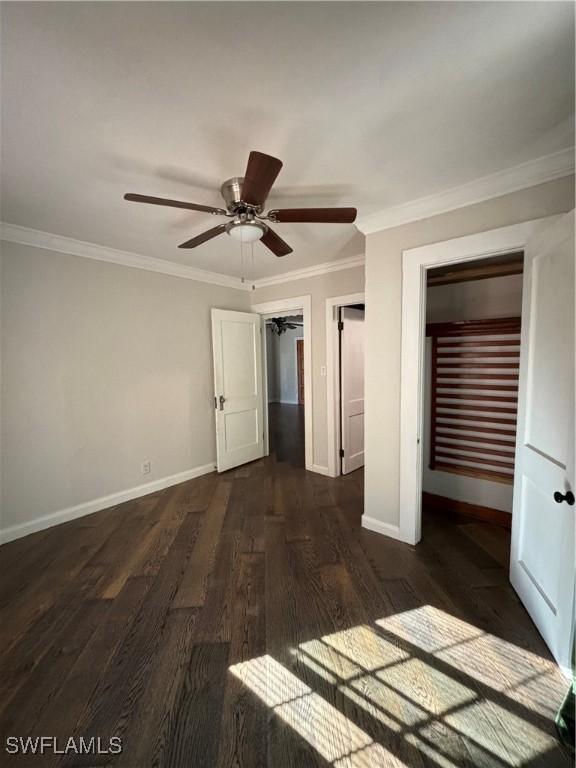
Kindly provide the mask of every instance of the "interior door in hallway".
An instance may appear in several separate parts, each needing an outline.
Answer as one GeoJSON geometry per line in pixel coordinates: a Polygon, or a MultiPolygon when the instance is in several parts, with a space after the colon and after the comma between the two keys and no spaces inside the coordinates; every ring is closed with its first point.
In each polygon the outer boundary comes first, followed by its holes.
{"type": "Polygon", "coordinates": [[[364,310],[350,307],[343,307],[340,311],[340,354],[341,376],[341,430],[342,474],[346,474],[364,466],[364,310]]]}
{"type": "Polygon", "coordinates": [[[570,669],[573,637],[574,607],[575,506],[573,493],[575,489],[574,423],[575,265],[573,214],[568,214],[539,234],[528,244],[525,255],[518,421],[512,526],[511,581],[554,656],[565,671],[570,669]]]}
{"type": "Polygon", "coordinates": [[[217,461],[217,470],[221,472],[264,456],[263,383],[261,343],[261,318],[258,314],[212,309],[212,327],[214,370],[217,461]]]}

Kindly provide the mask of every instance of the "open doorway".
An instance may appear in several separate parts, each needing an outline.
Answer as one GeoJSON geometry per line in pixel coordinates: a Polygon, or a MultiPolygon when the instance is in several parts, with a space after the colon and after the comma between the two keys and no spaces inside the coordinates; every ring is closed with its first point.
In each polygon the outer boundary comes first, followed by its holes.
{"type": "Polygon", "coordinates": [[[286,314],[265,318],[266,340],[266,362],[269,438],[269,451],[275,454],[279,461],[288,461],[292,466],[305,467],[305,433],[304,429],[305,395],[305,355],[304,322],[303,314],[286,314]]]}
{"type": "MultiPolygon", "coordinates": [[[[387,524],[386,533],[414,545],[421,539],[422,475],[424,441],[424,358],[426,331],[426,275],[434,268],[488,260],[499,254],[524,254],[521,327],[519,364],[512,369],[509,359],[497,365],[494,360],[467,360],[460,355],[459,372],[475,375],[475,380],[485,385],[495,381],[513,386],[510,370],[517,372],[518,398],[515,449],[512,524],[509,579],[559,665],[569,674],[573,650],[574,604],[574,492],[574,217],[572,213],[529,221],[404,251],[402,290],[400,493],[398,525],[387,524]]],[[[490,427],[491,439],[508,440],[507,434],[495,433],[494,428],[507,429],[510,415],[487,416],[477,409],[468,423],[474,425],[473,433],[485,437],[483,430],[490,427]]],[[[454,370],[454,357],[442,365],[443,374],[454,370]]],[[[364,516],[363,524],[370,528],[373,518],[364,516]]],[[[462,376],[451,378],[467,384],[471,380],[462,376]]],[[[468,429],[455,430],[466,434],[468,429]]]]}
{"type": "Polygon", "coordinates": [[[426,334],[424,356],[422,499],[422,535],[425,540],[441,531],[443,535],[462,533],[475,541],[500,565],[507,569],[509,564],[516,436],[524,254],[519,251],[481,260],[429,269],[426,274],[426,334]]]}
{"type": "MultiPolygon", "coordinates": [[[[310,471],[321,471],[314,463],[312,416],[314,407],[312,385],[311,298],[310,294],[283,299],[279,299],[252,305],[252,312],[260,315],[262,334],[263,383],[265,392],[263,421],[264,433],[264,454],[269,454],[272,447],[277,448],[280,434],[286,435],[294,425],[294,421],[289,415],[287,409],[275,408],[278,416],[274,422],[270,424],[269,399],[275,400],[290,399],[295,401],[298,418],[292,441],[304,455],[304,468],[310,471]],[[269,341],[272,331],[267,329],[267,324],[276,317],[293,325],[302,322],[294,329],[287,329],[285,333],[278,334],[281,338],[294,331],[291,356],[298,383],[297,394],[289,398],[277,393],[276,383],[268,378],[273,376],[274,364],[269,367],[268,356],[269,341]],[[287,414],[288,425],[282,423],[282,414],[287,414]],[[298,368],[297,356],[300,348],[302,359],[298,368]],[[270,399],[267,391],[269,384],[274,392],[270,399]],[[298,409],[298,398],[304,399],[298,409]],[[301,318],[291,322],[286,318],[301,318]],[[298,374],[303,380],[303,385],[298,378],[298,374]],[[300,346],[297,342],[301,338],[300,346]]],[[[301,455],[294,460],[301,462],[301,455]]],[[[291,403],[276,403],[282,406],[291,403]]]]}

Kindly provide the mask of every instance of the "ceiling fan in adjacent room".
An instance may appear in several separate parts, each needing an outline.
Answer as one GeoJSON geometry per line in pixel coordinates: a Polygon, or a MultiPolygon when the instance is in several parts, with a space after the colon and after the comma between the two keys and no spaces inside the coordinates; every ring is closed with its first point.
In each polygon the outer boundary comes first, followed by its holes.
{"type": "Polygon", "coordinates": [[[180,248],[194,248],[225,232],[238,241],[246,243],[259,240],[278,257],[292,253],[292,248],[274,232],[266,222],[279,223],[351,223],[355,221],[357,211],[354,207],[340,208],[305,208],[273,209],[263,214],[266,200],[275,181],[282,167],[282,162],[276,158],[253,150],[250,154],[244,177],[234,177],[224,182],[221,187],[221,193],[226,204],[226,209],[174,200],[130,193],[123,196],[125,200],[198,211],[231,218],[229,222],[220,224],[179,245],[180,248]]]}
{"type": "Polygon", "coordinates": [[[299,327],[303,327],[303,322],[295,322],[284,317],[274,317],[267,322],[267,326],[271,328],[272,332],[279,336],[289,330],[293,330],[299,327]]]}

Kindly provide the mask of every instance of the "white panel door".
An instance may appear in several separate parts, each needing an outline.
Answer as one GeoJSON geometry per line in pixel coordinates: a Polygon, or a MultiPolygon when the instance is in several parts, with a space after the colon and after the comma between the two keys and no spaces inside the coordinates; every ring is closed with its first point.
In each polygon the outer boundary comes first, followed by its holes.
{"type": "Polygon", "coordinates": [[[340,310],[342,324],[340,336],[341,342],[341,423],[342,473],[346,474],[364,466],[364,310],[345,307],[340,310]]]}
{"type": "Polygon", "coordinates": [[[564,669],[569,669],[573,628],[575,507],[569,504],[574,487],[574,416],[575,314],[574,291],[575,277],[574,216],[569,213],[529,242],[525,254],[518,423],[512,527],[511,581],[555,658],[564,669]]]}
{"type": "Polygon", "coordinates": [[[263,391],[261,341],[261,318],[258,314],[212,309],[212,326],[214,369],[217,458],[217,470],[221,472],[261,457],[264,453],[263,391]]]}

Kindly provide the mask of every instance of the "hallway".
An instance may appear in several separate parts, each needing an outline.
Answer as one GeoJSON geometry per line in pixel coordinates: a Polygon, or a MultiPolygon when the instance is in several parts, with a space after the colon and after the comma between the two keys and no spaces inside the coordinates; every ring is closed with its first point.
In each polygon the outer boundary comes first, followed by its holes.
{"type": "Polygon", "coordinates": [[[275,403],[269,403],[268,407],[269,421],[269,444],[270,452],[274,454],[279,462],[288,462],[293,468],[304,468],[305,462],[304,406],[275,403]]]}

